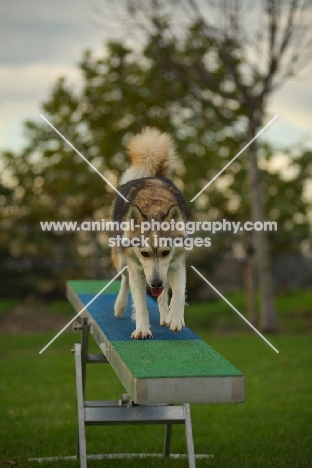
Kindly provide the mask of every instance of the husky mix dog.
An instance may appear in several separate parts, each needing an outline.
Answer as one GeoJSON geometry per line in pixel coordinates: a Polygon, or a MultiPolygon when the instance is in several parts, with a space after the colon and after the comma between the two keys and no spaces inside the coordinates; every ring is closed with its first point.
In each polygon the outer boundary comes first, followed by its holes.
{"type": "Polygon", "coordinates": [[[128,201],[118,195],[114,205],[113,220],[119,224],[125,221],[126,231],[120,231],[121,236],[129,241],[137,241],[128,246],[113,246],[112,251],[112,261],[117,270],[128,267],[121,279],[121,286],[114,307],[115,316],[121,318],[126,310],[129,284],[132,294],[136,327],[131,337],[137,339],[152,338],[146,301],[146,288],[150,289],[152,296],[157,297],[160,315],[160,325],[167,326],[173,331],[180,331],[184,326],[185,287],[186,283],[185,262],[185,250],[180,242],[174,242],[178,239],[182,240],[185,236],[184,230],[177,230],[176,223],[185,224],[189,218],[189,212],[183,196],[177,188],[168,178],[176,160],[175,147],[170,136],[154,128],[147,127],[140,133],[132,137],[127,147],[131,165],[122,175],[119,190],[128,201]],[[170,287],[172,295],[169,307],[168,303],[170,287]],[[142,234],[141,226],[150,228],[142,234]]]}

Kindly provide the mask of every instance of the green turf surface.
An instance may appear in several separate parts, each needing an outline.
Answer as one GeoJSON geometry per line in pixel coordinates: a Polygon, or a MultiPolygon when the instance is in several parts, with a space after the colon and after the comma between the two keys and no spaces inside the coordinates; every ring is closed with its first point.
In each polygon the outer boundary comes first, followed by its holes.
{"type": "Polygon", "coordinates": [[[118,341],[112,342],[112,346],[136,378],[199,377],[228,376],[240,376],[244,375],[210,346],[202,340],[185,340],[181,341],[155,340],[150,340],[118,341]]]}
{"type": "MultiPolygon", "coordinates": [[[[219,352],[241,370],[246,377],[246,402],[242,404],[191,405],[195,448],[197,453],[214,453],[214,460],[197,460],[197,467],[228,468],[307,468],[312,466],[311,434],[312,430],[312,403],[311,380],[312,342],[310,336],[291,335],[271,337],[281,354],[276,354],[254,334],[225,335],[204,333],[200,330],[195,330],[219,352]]],[[[0,336],[0,460],[8,460],[18,463],[18,468],[79,467],[77,462],[42,463],[28,462],[28,458],[62,455],[73,455],[75,450],[77,413],[76,404],[74,358],[70,351],[79,335],[71,333],[62,334],[41,356],[37,353],[55,335],[19,336],[0,336]]],[[[161,452],[164,428],[160,426],[126,426],[122,427],[87,427],[87,445],[89,453],[132,452],[161,452]]],[[[89,366],[86,393],[86,399],[117,399],[122,392],[123,388],[109,365],[89,366]]],[[[188,463],[184,460],[134,460],[89,461],[88,468],[145,468],[186,468],[188,463]]],[[[174,426],[172,437],[172,449],[174,453],[182,453],[186,451],[183,426],[174,426]]],[[[93,343],[91,352],[97,352],[97,347],[93,343]]],[[[11,466],[0,461],[1,468],[11,466]]]]}
{"type": "MultiPolygon", "coordinates": [[[[109,283],[109,280],[95,280],[90,281],[86,280],[87,281],[79,280],[73,280],[67,282],[68,286],[75,292],[78,294],[96,294],[100,292],[102,288],[109,283]]],[[[103,294],[110,294],[119,292],[120,284],[120,280],[115,280],[108,288],[104,290],[103,294]]]]}
{"type": "MultiPolygon", "coordinates": [[[[113,315],[113,307],[115,296],[106,307],[111,309],[111,320],[106,322],[106,328],[102,325],[101,331],[107,335],[108,339],[122,361],[122,367],[126,366],[134,377],[142,379],[155,378],[161,378],[233,376],[241,376],[244,375],[228,361],[200,338],[176,340],[181,334],[171,333],[170,340],[132,340],[127,336],[126,340],[114,338],[114,330],[111,334],[113,338],[109,338],[108,330],[116,320],[113,315]]],[[[99,291],[109,282],[90,281],[69,281],[66,288],[70,293],[70,298],[73,294],[81,298],[83,294],[99,291]]],[[[103,314],[101,306],[99,314],[89,307],[89,311],[99,327],[101,323],[97,318],[103,314]]],[[[127,322],[120,321],[117,328],[123,328],[127,322]]],[[[104,296],[112,293],[109,288],[103,292],[104,296]]],[[[88,299],[80,300],[84,303],[89,303],[90,295],[88,299]]],[[[101,297],[96,300],[101,301],[101,297]]]]}

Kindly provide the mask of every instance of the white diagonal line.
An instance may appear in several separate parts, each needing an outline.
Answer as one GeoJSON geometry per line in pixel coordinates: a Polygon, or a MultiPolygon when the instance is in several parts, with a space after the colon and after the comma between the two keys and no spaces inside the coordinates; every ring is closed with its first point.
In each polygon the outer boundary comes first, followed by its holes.
{"type": "Polygon", "coordinates": [[[226,299],[209,281],[193,266],[190,267],[210,286],[227,304],[245,321],[262,339],[277,353],[279,353],[279,351],[261,334],[244,316],[226,299]]]}
{"type": "Polygon", "coordinates": [[[80,312],[64,327],[38,354],[42,354],[58,337],[62,332],[78,318],[82,312],[84,312],[98,297],[98,296],[102,294],[115,280],[127,267],[126,265],[122,270],[119,271],[113,279],[102,288],[96,296],[94,296],[92,300],[80,310],[80,312]]]}
{"type": "Polygon", "coordinates": [[[259,137],[268,127],[268,126],[272,124],[274,120],[278,117],[278,115],[274,115],[276,116],[267,124],[263,127],[261,131],[259,131],[255,137],[251,139],[247,145],[242,149],[239,152],[229,163],[227,163],[225,167],[205,185],[205,187],[200,191],[197,194],[191,201],[192,202],[210,185],[231,165],[250,145],[253,141],[259,137]]]}
{"type": "Polygon", "coordinates": [[[127,202],[129,201],[116,189],[116,188],[104,175],[99,172],[97,168],[84,157],[82,153],[78,151],[74,145],[55,127],[53,125],[43,114],[40,114],[40,117],[58,134],[75,152],[93,169],[110,187],[116,192],[127,202]]]}

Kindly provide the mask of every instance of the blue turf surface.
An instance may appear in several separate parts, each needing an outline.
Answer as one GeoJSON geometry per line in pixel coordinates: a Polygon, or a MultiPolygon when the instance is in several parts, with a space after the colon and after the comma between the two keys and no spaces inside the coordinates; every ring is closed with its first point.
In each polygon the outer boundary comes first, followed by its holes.
{"type": "MultiPolygon", "coordinates": [[[[113,307],[117,296],[116,294],[103,294],[98,297],[87,309],[108,339],[110,341],[125,341],[131,339],[131,334],[135,328],[135,323],[131,320],[132,308],[131,309],[132,299],[129,293],[128,305],[123,318],[117,319],[114,315],[113,307]]],[[[200,340],[200,337],[187,327],[177,333],[170,331],[167,327],[159,325],[160,318],[158,308],[157,302],[147,295],[147,305],[149,313],[151,329],[154,340],[200,340]]],[[[96,294],[79,294],[79,298],[84,305],[88,304],[96,294]]]]}

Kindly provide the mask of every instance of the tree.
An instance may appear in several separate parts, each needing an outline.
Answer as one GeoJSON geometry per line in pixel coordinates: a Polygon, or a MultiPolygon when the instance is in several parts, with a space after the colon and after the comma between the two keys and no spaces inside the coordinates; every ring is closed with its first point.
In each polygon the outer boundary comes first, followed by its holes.
{"type": "MultiPolygon", "coordinates": [[[[131,0],[124,9],[117,0],[119,10],[123,10],[138,27],[145,31],[155,30],[162,31],[158,26],[164,22],[171,24],[171,33],[175,35],[185,34],[184,24],[196,24],[202,37],[215,48],[215,52],[228,75],[229,80],[245,112],[245,123],[248,139],[252,140],[263,125],[267,109],[267,103],[270,95],[288,79],[296,74],[311,58],[312,33],[309,20],[312,9],[312,0],[264,0],[253,4],[240,0],[225,0],[219,2],[192,0],[178,0],[171,2],[160,0],[131,0]]],[[[261,301],[261,324],[263,330],[274,332],[277,327],[273,295],[273,285],[267,236],[264,232],[260,231],[255,235],[256,245],[258,278],[261,301]]],[[[264,221],[264,207],[261,194],[261,182],[257,159],[258,141],[254,141],[249,148],[250,165],[249,174],[251,190],[251,204],[252,220],[257,221],[264,221]]],[[[217,92],[221,98],[228,98],[228,91],[222,87],[210,72],[209,68],[204,66],[192,79],[206,84],[207,89],[217,92]]]]}
{"type": "MultiPolygon", "coordinates": [[[[43,114],[117,187],[120,174],[126,167],[126,156],[123,145],[130,135],[141,130],[142,126],[151,125],[173,134],[178,144],[178,150],[191,169],[176,180],[191,197],[198,189],[194,181],[200,179],[204,182],[208,175],[206,161],[214,159],[214,145],[215,134],[226,145],[237,145],[235,138],[220,132],[221,124],[215,117],[218,107],[212,109],[208,104],[200,104],[200,110],[186,84],[182,82],[177,86],[170,73],[163,69],[160,57],[165,54],[174,55],[177,63],[190,61],[198,43],[191,38],[195,33],[190,31],[189,42],[180,45],[175,41],[165,44],[158,43],[158,53],[155,53],[154,36],[142,54],[135,53],[121,43],[109,43],[101,58],[94,58],[91,52],[86,52],[80,64],[83,86],[79,89],[73,89],[65,78],[60,78],[55,84],[47,100],[42,105],[43,114]],[[197,137],[195,146],[192,125],[194,119],[197,123],[197,137]]],[[[10,238],[11,249],[16,257],[29,259],[28,279],[36,282],[38,290],[47,291],[56,285],[60,291],[66,277],[86,276],[86,264],[77,263],[78,257],[98,257],[101,248],[105,249],[104,235],[85,232],[40,232],[39,221],[70,220],[80,222],[86,219],[98,220],[110,217],[110,210],[115,193],[86,164],[45,122],[28,121],[24,124],[28,143],[18,154],[8,151],[3,154],[6,170],[12,180],[14,196],[11,205],[10,227],[16,227],[10,238]],[[35,279],[32,273],[36,264],[35,279]]],[[[226,205],[227,197],[215,191],[219,206],[226,205]]],[[[228,122],[235,118],[237,108],[230,113],[228,122]]],[[[219,79],[223,79],[222,70],[218,69],[219,79]]]]}
{"type": "MultiPolygon", "coordinates": [[[[109,43],[103,51],[102,57],[95,57],[90,51],[85,53],[79,66],[82,77],[82,86],[74,89],[65,78],[58,79],[42,107],[43,114],[115,185],[126,166],[126,155],[123,147],[129,137],[146,125],[151,125],[173,134],[182,163],[177,169],[175,182],[189,200],[236,154],[243,141],[244,133],[238,124],[243,112],[234,90],[229,89],[229,76],[216,54],[214,44],[199,32],[199,24],[190,27],[185,37],[178,39],[170,36],[165,24],[163,30],[154,32],[141,50],[133,50],[120,42],[109,43]],[[227,89],[227,97],[220,100],[218,94],[208,89],[206,82],[199,79],[204,68],[209,66],[209,74],[223,89],[227,89]]],[[[48,291],[47,278],[51,287],[62,289],[66,278],[104,276],[109,274],[105,233],[79,232],[64,233],[40,232],[39,220],[70,220],[74,221],[110,219],[110,209],[115,194],[44,121],[25,123],[25,129],[28,139],[27,145],[18,153],[4,152],[5,170],[14,186],[11,197],[6,198],[7,217],[10,227],[6,238],[9,243],[11,254],[36,266],[27,270],[28,290],[31,282],[36,284],[35,289],[48,291]]],[[[200,199],[194,219],[216,220],[222,218],[241,221],[249,219],[249,209],[246,196],[250,188],[247,183],[248,161],[243,158],[230,166],[225,176],[200,199]]],[[[269,164],[261,169],[267,193],[275,192],[274,201],[278,208],[274,215],[278,222],[281,214],[285,222],[294,216],[294,212],[283,209],[282,199],[286,181],[278,174],[271,174],[269,164]]],[[[233,241],[233,233],[225,233],[213,237],[213,247],[208,251],[199,253],[203,268],[209,273],[218,259],[231,252],[233,241]]],[[[307,168],[302,174],[302,184],[296,188],[296,196],[301,200],[304,181],[308,174],[307,168]]],[[[268,147],[262,148],[263,160],[269,162],[274,152],[268,147]]],[[[268,210],[272,201],[269,196],[265,201],[268,210]]],[[[270,244],[278,246],[278,239],[273,237],[270,244]]],[[[295,227],[298,220],[293,219],[295,227]]]]}

